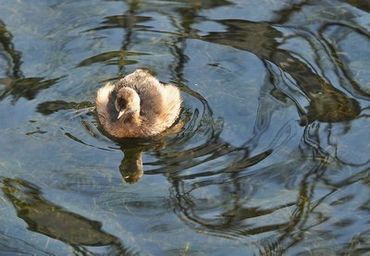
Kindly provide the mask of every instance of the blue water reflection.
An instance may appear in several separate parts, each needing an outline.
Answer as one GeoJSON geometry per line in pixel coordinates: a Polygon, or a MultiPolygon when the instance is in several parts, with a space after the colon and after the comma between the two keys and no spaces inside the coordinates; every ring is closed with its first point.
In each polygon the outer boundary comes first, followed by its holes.
{"type": "Polygon", "coordinates": [[[370,56],[369,7],[364,1],[247,1],[238,0],[196,1],[15,1],[5,0],[0,11],[0,222],[0,254],[75,255],[338,255],[364,255],[370,250],[369,187],[370,150],[369,121],[370,78],[368,69],[370,56]],[[178,130],[153,139],[124,141],[112,141],[97,124],[93,105],[96,89],[105,83],[141,67],[152,70],[161,81],[174,83],[180,88],[184,101],[178,130]]]}

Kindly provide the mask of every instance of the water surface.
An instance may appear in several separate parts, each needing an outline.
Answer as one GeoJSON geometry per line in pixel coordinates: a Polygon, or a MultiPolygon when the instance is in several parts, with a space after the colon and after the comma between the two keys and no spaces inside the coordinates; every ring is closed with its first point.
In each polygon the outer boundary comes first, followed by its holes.
{"type": "Polygon", "coordinates": [[[280,1],[274,0],[134,1],[80,1],[2,0],[0,13],[0,255],[71,255],[364,255],[370,251],[370,39],[370,6],[367,0],[280,1]],[[120,77],[138,68],[146,68],[154,72],[161,81],[174,83],[181,89],[184,102],[180,121],[185,127],[178,133],[150,140],[114,141],[104,136],[96,121],[93,105],[96,90],[106,82],[120,77]]]}

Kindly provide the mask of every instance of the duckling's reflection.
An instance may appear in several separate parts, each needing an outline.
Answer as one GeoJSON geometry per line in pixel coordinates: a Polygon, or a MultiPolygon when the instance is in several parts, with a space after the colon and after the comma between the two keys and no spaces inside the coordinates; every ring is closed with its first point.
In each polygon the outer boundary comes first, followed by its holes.
{"type": "Polygon", "coordinates": [[[123,152],[124,156],[119,166],[119,170],[121,174],[124,181],[128,183],[135,183],[139,181],[142,177],[144,173],[142,156],[143,152],[150,150],[151,146],[150,143],[144,144],[143,141],[134,140],[121,141],[120,143],[122,152],[123,152]]]}
{"type": "MultiPolygon", "coordinates": [[[[136,183],[141,179],[144,174],[143,161],[142,156],[144,152],[151,152],[149,151],[159,152],[159,150],[164,148],[166,144],[170,142],[170,137],[179,132],[184,128],[184,121],[178,121],[178,122],[162,134],[158,136],[154,137],[150,139],[129,139],[119,140],[120,147],[123,153],[124,153],[124,157],[121,162],[119,166],[119,170],[125,182],[130,183],[136,183]]],[[[183,114],[185,117],[188,113],[183,114]]]]}
{"type": "Polygon", "coordinates": [[[142,177],[144,172],[143,171],[142,150],[139,148],[121,148],[124,153],[124,157],[119,167],[119,170],[124,180],[128,183],[134,183],[138,182],[141,177],[142,177]]]}
{"type": "Polygon", "coordinates": [[[102,230],[102,226],[100,222],[94,221],[72,212],[68,211],[42,197],[40,189],[34,185],[24,180],[5,178],[1,182],[3,192],[6,197],[13,205],[17,212],[17,216],[24,220],[28,225],[28,229],[30,230],[64,242],[72,246],[77,252],[86,253],[88,252],[85,246],[90,246],[94,247],[101,246],[106,246],[110,253],[129,255],[127,249],[123,247],[118,238],[102,230]]]}

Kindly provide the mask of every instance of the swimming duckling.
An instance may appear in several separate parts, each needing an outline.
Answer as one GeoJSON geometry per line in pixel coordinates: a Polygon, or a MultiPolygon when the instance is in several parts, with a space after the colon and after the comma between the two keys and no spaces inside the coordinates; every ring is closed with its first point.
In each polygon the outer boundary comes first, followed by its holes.
{"type": "Polygon", "coordinates": [[[149,72],[139,69],[121,79],[114,84],[109,82],[97,91],[96,104],[96,108],[99,122],[107,133],[112,136],[118,138],[127,138],[150,137],[159,134],[174,124],[180,113],[181,99],[179,89],[172,85],[163,85],[153,76],[149,72]]]}

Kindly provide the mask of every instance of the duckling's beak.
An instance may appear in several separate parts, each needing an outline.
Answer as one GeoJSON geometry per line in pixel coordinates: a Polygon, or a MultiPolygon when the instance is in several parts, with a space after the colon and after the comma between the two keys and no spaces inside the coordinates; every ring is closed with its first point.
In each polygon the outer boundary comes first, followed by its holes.
{"type": "Polygon", "coordinates": [[[125,110],[121,110],[118,115],[117,118],[117,120],[121,118],[120,117],[125,113],[125,110]]]}

